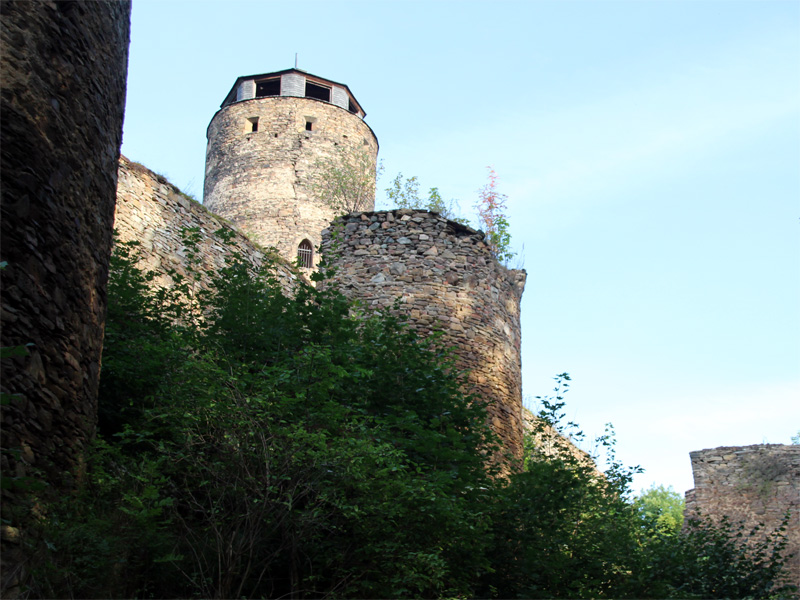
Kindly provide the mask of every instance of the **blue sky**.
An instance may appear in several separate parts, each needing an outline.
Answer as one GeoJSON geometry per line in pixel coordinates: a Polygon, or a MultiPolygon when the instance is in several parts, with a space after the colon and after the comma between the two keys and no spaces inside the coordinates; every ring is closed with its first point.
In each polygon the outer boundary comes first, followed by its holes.
{"type": "Polygon", "coordinates": [[[518,264],[529,272],[522,308],[524,393],[530,405],[552,388],[552,377],[565,370],[574,378],[566,410],[589,434],[600,435],[606,422],[616,425],[619,458],[647,469],[634,481],[637,488],[666,483],[681,492],[693,487],[688,452],[723,445],[788,442],[800,427],[800,3],[794,1],[507,1],[237,2],[134,0],[123,154],[165,175],[183,190],[202,196],[206,127],[237,76],[292,68],[298,52],[300,69],[347,84],[367,111],[366,119],[378,137],[385,173],[378,186],[382,191],[397,172],[418,176],[424,189],[437,186],[445,199],[456,198],[468,218],[491,164],[499,175],[500,190],[508,195],[508,215],[518,264]]]}

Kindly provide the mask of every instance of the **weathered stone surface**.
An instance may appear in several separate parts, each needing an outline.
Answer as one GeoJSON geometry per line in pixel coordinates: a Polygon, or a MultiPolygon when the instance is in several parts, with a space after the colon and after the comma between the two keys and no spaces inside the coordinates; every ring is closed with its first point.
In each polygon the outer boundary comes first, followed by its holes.
{"type": "MultiPolygon", "coordinates": [[[[95,2],[0,2],[0,75],[3,79],[0,94],[1,226],[0,259],[9,264],[0,274],[2,289],[2,346],[34,344],[30,357],[2,360],[2,391],[20,395],[2,410],[3,474],[25,475],[34,463],[55,492],[68,488],[75,477],[81,477],[82,450],[94,433],[98,382],[117,171],[125,98],[130,15],[129,1],[95,2]]],[[[5,542],[2,548],[2,595],[9,598],[16,593],[24,558],[5,542]]],[[[12,529],[25,522],[24,499],[3,489],[3,517],[12,529]]]]}
{"type": "MultiPolygon", "coordinates": [[[[208,211],[205,207],[183,195],[177,188],[145,167],[120,156],[115,219],[115,228],[121,241],[138,241],[143,259],[139,266],[144,269],[159,273],[153,284],[169,288],[174,283],[167,271],[172,270],[183,277],[187,275],[187,264],[182,232],[191,228],[198,229],[200,236],[198,248],[199,268],[202,273],[217,272],[233,252],[237,252],[256,267],[262,266],[266,257],[275,253],[263,249],[226,221],[208,211]],[[232,235],[230,247],[223,241],[220,230],[232,235]]],[[[278,256],[274,272],[285,292],[293,290],[298,280],[305,277],[278,256]]],[[[207,287],[207,277],[200,280],[201,287],[207,287]]]]}
{"type": "Polygon", "coordinates": [[[377,156],[378,144],[374,133],[361,118],[338,106],[310,98],[275,96],[247,100],[226,106],[216,113],[208,127],[204,203],[210,210],[235,224],[263,246],[277,248],[281,255],[291,261],[295,260],[298,246],[305,238],[318,248],[322,232],[337,214],[324,200],[312,197],[311,186],[315,165],[319,160],[334,157],[340,149],[352,153],[365,151],[371,160],[373,173],[377,156]],[[259,118],[258,132],[247,132],[248,119],[259,118]],[[313,119],[314,131],[306,131],[306,122],[313,119]]]}
{"type": "Polygon", "coordinates": [[[590,468],[598,477],[604,477],[603,473],[599,470],[592,456],[587,452],[577,447],[573,442],[571,437],[565,437],[550,425],[546,424],[538,417],[523,407],[523,428],[526,434],[531,434],[536,450],[545,456],[558,458],[568,461],[574,461],[579,465],[590,468]]]}
{"type": "Polygon", "coordinates": [[[520,347],[520,302],[526,278],[525,272],[507,269],[494,260],[483,241],[483,234],[432,213],[403,209],[395,211],[356,213],[338,219],[331,229],[340,232],[337,241],[329,231],[323,235],[321,252],[336,270],[332,280],[346,295],[360,300],[373,310],[390,309],[399,298],[402,312],[413,326],[425,335],[435,329],[443,331],[445,343],[454,347],[459,367],[469,372],[470,391],[493,401],[489,411],[489,421],[514,457],[522,457],[522,417],[520,347]],[[381,225],[373,230],[373,243],[365,254],[349,243],[362,237],[373,222],[381,225]]]}
{"type": "Polygon", "coordinates": [[[789,562],[791,583],[800,586],[800,445],[754,445],[742,447],[722,447],[697,451],[690,453],[695,487],[686,493],[686,517],[691,518],[699,513],[717,520],[726,515],[733,523],[743,523],[748,530],[761,522],[766,525],[759,535],[766,535],[780,524],[786,512],[790,510],[791,516],[787,529],[788,545],[787,552],[795,555],[789,562]]]}

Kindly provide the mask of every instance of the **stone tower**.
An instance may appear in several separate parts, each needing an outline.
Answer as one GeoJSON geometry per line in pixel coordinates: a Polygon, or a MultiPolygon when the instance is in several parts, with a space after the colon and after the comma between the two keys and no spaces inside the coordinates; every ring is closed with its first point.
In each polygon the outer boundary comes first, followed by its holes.
{"type": "MultiPolygon", "coordinates": [[[[321,233],[336,216],[336,211],[322,198],[313,197],[312,183],[323,162],[335,162],[344,156],[364,158],[373,181],[378,149],[377,138],[364,120],[365,112],[347,86],[295,69],[238,78],[208,126],[204,197],[204,203],[210,210],[235,224],[263,246],[274,246],[288,260],[300,259],[303,266],[314,266],[318,261],[316,249],[321,244],[321,233]]],[[[373,210],[374,196],[361,210],[373,210]]]]}
{"type": "Polygon", "coordinates": [[[0,272],[0,346],[27,347],[26,355],[0,360],[0,387],[9,400],[0,406],[1,451],[0,468],[11,484],[2,488],[2,526],[0,530],[0,597],[9,598],[25,593],[26,570],[38,560],[29,545],[20,543],[30,525],[41,520],[41,501],[69,491],[84,471],[84,449],[95,433],[100,362],[106,307],[106,288],[114,216],[116,177],[124,113],[130,25],[130,2],[0,2],[0,72],[3,78],[0,99],[0,262],[8,263],[0,272]],[[29,476],[49,484],[45,490],[15,483],[29,476]]]}

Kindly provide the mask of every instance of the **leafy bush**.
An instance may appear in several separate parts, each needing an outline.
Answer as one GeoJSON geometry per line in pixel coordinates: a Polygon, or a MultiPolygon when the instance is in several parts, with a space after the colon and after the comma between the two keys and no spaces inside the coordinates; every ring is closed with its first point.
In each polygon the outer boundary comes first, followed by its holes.
{"type": "Polygon", "coordinates": [[[186,232],[190,272],[170,290],[152,289],[152,276],[138,270],[136,245],[116,243],[101,385],[101,434],[88,460],[88,482],[76,495],[42,509],[41,530],[27,539],[34,567],[28,595],[42,597],[637,597],[765,597],[790,591],[775,585],[783,561],[780,537],[762,545],[741,544],[748,536],[727,527],[704,524],[682,532],[658,526],[629,499],[632,472],[614,460],[612,434],[600,439],[611,465],[602,475],[582,454],[542,452],[542,435],[568,435],[561,422],[568,376],[562,374],[555,398],[542,398],[541,431],[527,439],[525,468],[505,478],[498,475],[491,459],[497,444],[486,424],[486,407],[481,399],[466,395],[450,354],[436,336],[423,339],[389,313],[366,317],[334,290],[302,285],[290,296],[280,290],[269,264],[257,272],[235,254],[205,292],[198,282],[197,232],[186,232]]]}
{"type": "Polygon", "coordinates": [[[497,191],[497,175],[492,167],[488,167],[488,183],[479,190],[479,197],[475,206],[477,213],[479,228],[485,232],[486,236],[485,240],[493,256],[500,262],[506,265],[517,254],[511,250],[510,225],[506,216],[506,208],[507,196],[497,191]]]}
{"type": "Polygon", "coordinates": [[[656,529],[662,529],[672,533],[677,533],[682,527],[684,519],[685,499],[670,486],[668,487],[653,484],[648,490],[642,492],[634,501],[634,506],[640,514],[640,518],[649,523],[649,527],[656,529]]]}
{"type": "MultiPolygon", "coordinates": [[[[484,455],[494,447],[481,400],[465,396],[449,352],[434,337],[424,340],[389,314],[365,318],[351,315],[352,306],[339,294],[302,284],[293,296],[283,294],[267,268],[258,273],[236,256],[213,280],[209,293],[199,293],[194,282],[178,280],[179,294],[149,288],[150,276],[137,271],[135,246],[116,244],[101,396],[103,436],[91,461],[93,477],[83,495],[51,510],[43,532],[48,566],[37,574],[36,588],[49,595],[87,597],[154,594],[213,597],[304,596],[427,596],[469,593],[472,574],[486,568],[487,522],[480,498],[491,485],[491,472],[484,467],[484,455]]],[[[192,238],[185,240],[192,256],[192,238]]]]}

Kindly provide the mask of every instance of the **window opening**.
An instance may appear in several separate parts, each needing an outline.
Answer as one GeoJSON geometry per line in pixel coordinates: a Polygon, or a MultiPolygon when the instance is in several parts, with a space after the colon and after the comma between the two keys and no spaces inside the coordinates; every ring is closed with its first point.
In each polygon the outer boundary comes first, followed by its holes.
{"type": "Polygon", "coordinates": [[[312,131],[313,129],[313,124],[311,121],[307,121],[305,125],[306,132],[307,131],[312,131]]]}
{"type": "Polygon", "coordinates": [[[330,102],[330,98],[331,92],[330,88],[315,84],[309,81],[306,81],[305,92],[305,96],[310,98],[314,98],[330,102]]]}
{"type": "Polygon", "coordinates": [[[297,257],[298,261],[301,267],[306,268],[313,268],[313,245],[306,239],[299,243],[297,257]]]}
{"type": "Polygon", "coordinates": [[[349,99],[348,109],[351,113],[358,114],[358,109],[352,99],[349,99]]]}
{"type": "Polygon", "coordinates": [[[274,78],[256,82],[256,97],[276,96],[280,95],[280,88],[281,82],[280,78],[274,78]]]}
{"type": "Polygon", "coordinates": [[[246,119],[246,132],[257,132],[258,130],[259,117],[250,117],[246,119]]]}

